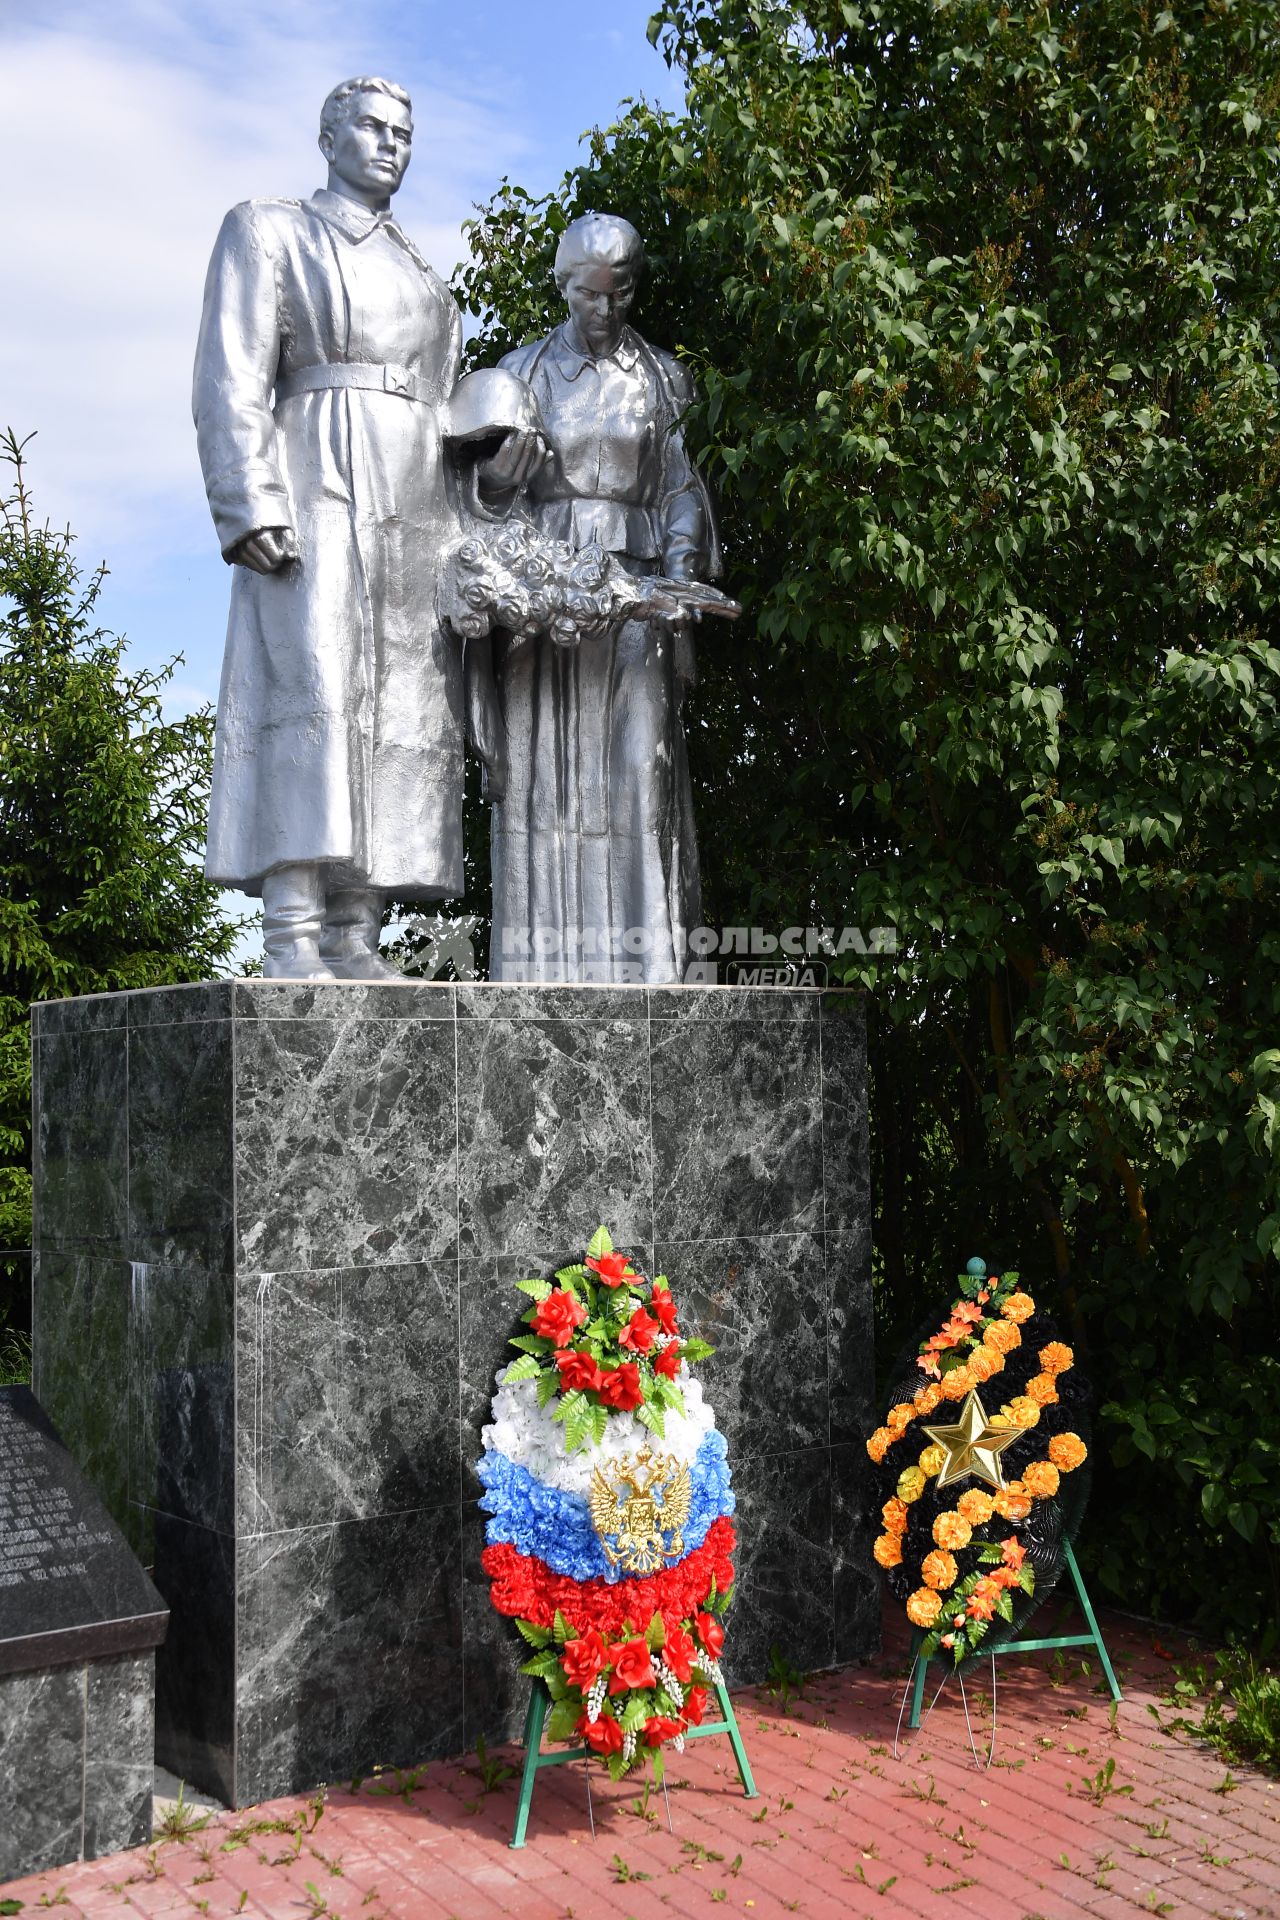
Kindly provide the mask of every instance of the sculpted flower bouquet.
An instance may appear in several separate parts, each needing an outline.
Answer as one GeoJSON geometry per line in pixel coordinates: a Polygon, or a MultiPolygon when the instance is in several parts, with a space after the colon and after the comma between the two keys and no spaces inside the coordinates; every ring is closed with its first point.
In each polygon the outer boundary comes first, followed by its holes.
{"type": "Polygon", "coordinates": [[[600,1228],[581,1263],[517,1284],[532,1302],[512,1343],[519,1356],[500,1371],[478,1472],[489,1517],[483,1561],[495,1609],[513,1619],[532,1652],[523,1669],[551,1693],[550,1739],[586,1741],[617,1777],[650,1757],[660,1776],[662,1747],[704,1719],[710,1687],[721,1682],[722,1617],[733,1593],[734,1505],[723,1439],[689,1367],[713,1349],[680,1333],[676,1304],[666,1278],[646,1279],[600,1228]]]}
{"type": "Polygon", "coordinates": [[[882,1482],[882,1528],[873,1552],[913,1625],[925,1634],[921,1651],[927,1658],[942,1650],[961,1665],[997,1627],[1016,1631],[1062,1570],[1062,1539],[1078,1521],[1086,1491],[1084,1475],[1069,1499],[1062,1482],[1085,1462],[1089,1448],[1076,1429],[1087,1425],[1088,1388],[1075,1369],[1075,1357],[1013,1272],[988,1277],[983,1262],[974,1260],[941,1326],[920,1344],[913,1372],[892,1391],[886,1419],[865,1444],[882,1482]]]}

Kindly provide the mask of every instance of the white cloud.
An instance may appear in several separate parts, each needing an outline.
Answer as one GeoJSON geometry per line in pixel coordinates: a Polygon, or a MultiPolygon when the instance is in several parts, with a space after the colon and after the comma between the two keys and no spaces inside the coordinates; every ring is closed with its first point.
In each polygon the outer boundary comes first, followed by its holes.
{"type": "MultiPolygon", "coordinates": [[[[371,47],[386,55],[385,30],[371,32],[369,9],[287,1],[270,9],[226,0],[215,10],[187,0],[124,0],[116,6],[52,6],[31,26],[9,20],[0,27],[0,168],[11,185],[5,210],[9,293],[0,308],[0,424],[40,433],[33,479],[42,508],[78,529],[83,552],[195,548],[211,540],[190,422],[190,370],[206,262],[222,215],[232,203],[258,194],[306,194],[323,181],[323,163],[314,143],[319,103],[338,77],[367,69],[371,47]]],[[[446,275],[463,251],[459,224],[495,179],[495,160],[517,162],[523,143],[499,97],[445,91],[420,59],[383,66],[415,96],[415,157],[395,211],[428,258],[446,275]]]]}

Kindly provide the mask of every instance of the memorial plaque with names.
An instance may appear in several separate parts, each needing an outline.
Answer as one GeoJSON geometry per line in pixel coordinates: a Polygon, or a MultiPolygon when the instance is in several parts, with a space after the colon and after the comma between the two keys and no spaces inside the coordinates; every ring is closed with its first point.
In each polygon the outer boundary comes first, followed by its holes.
{"type": "Polygon", "coordinates": [[[169,1614],[162,1599],[28,1387],[0,1387],[0,1675],[154,1649],[164,1638],[169,1614]]]}

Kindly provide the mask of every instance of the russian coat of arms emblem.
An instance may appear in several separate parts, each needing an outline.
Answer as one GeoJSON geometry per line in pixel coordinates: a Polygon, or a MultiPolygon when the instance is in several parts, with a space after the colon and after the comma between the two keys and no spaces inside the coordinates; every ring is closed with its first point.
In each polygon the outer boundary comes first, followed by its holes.
{"type": "Polygon", "coordinates": [[[624,1572],[647,1575],[684,1555],[683,1528],[688,1521],[693,1497],[689,1465],[655,1453],[647,1446],[636,1454],[593,1469],[589,1503],[592,1522],[610,1564],[624,1572]]]}

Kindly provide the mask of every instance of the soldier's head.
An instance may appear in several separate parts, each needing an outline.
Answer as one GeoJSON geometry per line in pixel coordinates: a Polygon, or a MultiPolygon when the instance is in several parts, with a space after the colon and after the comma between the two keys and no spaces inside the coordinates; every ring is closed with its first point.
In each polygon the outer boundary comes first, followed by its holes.
{"type": "Polygon", "coordinates": [[[573,323],[581,341],[593,354],[610,354],[619,343],[644,262],[643,244],[637,230],[622,217],[590,211],[570,224],[561,237],[555,259],[555,279],[568,304],[573,323]]]}
{"type": "Polygon", "coordinates": [[[320,120],[319,147],[329,166],[329,187],[374,208],[385,205],[402,181],[411,153],[413,125],[410,98],[403,88],[378,77],[355,77],[334,88],[323,103],[320,120]]]}

